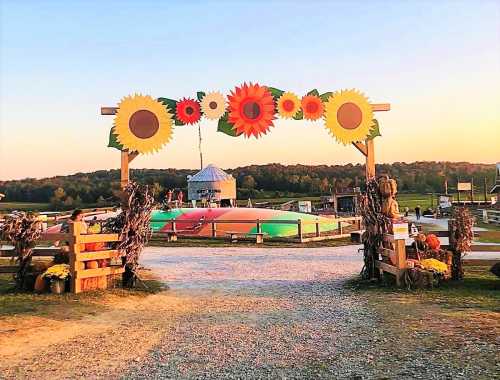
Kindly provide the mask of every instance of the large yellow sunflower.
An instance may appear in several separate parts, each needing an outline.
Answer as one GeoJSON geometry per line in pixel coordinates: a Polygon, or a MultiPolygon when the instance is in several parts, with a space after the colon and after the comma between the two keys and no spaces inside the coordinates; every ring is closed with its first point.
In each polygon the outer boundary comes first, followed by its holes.
{"type": "Polygon", "coordinates": [[[353,142],[361,141],[367,138],[373,125],[373,113],[372,108],[368,100],[363,94],[353,88],[352,90],[343,90],[335,93],[330,97],[326,103],[325,112],[325,126],[334,137],[340,142],[346,145],[353,142]]]}
{"type": "Polygon", "coordinates": [[[286,118],[293,118],[300,109],[301,105],[301,101],[296,95],[291,92],[284,92],[281,96],[277,101],[277,110],[281,117],[286,118]]]}
{"type": "Polygon", "coordinates": [[[153,97],[137,94],[123,98],[119,104],[119,108],[114,121],[114,132],[117,137],[118,142],[126,149],[143,153],[153,152],[158,150],[171,139],[172,133],[172,116],[163,104],[151,98],[153,97]]]}

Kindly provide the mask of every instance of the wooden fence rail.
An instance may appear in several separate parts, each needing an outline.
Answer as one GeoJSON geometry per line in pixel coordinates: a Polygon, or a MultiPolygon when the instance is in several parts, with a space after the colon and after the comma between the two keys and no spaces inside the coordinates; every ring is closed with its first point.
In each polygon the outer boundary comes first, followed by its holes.
{"type": "MultiPolygon", "coordinates": [[[[254,225],[258,233],[262,233],[262,226],[265,224],[297,225],[297,237],[302,242],[310,240],[312,237],[306,237],[304,230],[304,226],[315,225],[312,239],[318,238],[322,237],[320,220],[305,220],[301,219],[279,220],[247,219],[176,219],[172,219],[165,222],[170,225],[170,230],[166,231],[170,234],[174,233],[190,235],[188,234],[195,231],[179,229],[179,225],[182,226],[188,224],[192,224],[200,226],[211,225],[211,237],[215,239],[218,235],[218,226],[226,224],[250,224],[254,225]]],[[[331,219],[332,223],[338,222],[338,226],[336,230],[336,237],[342,236],[349,236],[349,234],[344,234],[342,223],[351,223],[357,230],[361,230],[362,226],[362,217],[346,217],[331,219]]],[[[157,232],[155,236],[161,236],[163,232],[157,232]]]]}
{"type": "MultiPolygon", "coordinates": [[[[124,272],[124,268],[122,264],[120,259],[122,255],[118,250],[105,248],[97,251],[87,251],[86,249],[89,244],[98,243],[111,243],[120,241],[120,236],[117,234],[81,234],[82,224],[77,222],[69,224],[69,233],[46,233],[42,235],[40,240],[50,242],[61,241],[69,243],[69,248],[70,284],[71,292],[78,293],[89,290],[104,289],[108,287],[108,281],[110,277],[124,272]],[[84,263],[96,260],[120,260],[120,265],[107,265],[97,268],[87,269],[84,263]]],[[[39,247],[35,249],[34,256],[54,256],[61,249],[55,248],[51,248],[39,247]]],[[[0,266],[0,273],[16,273],[18,266],[0,266]]],[[[11,256],[12,250],[1,252],[1,256],[11,256]]]]}

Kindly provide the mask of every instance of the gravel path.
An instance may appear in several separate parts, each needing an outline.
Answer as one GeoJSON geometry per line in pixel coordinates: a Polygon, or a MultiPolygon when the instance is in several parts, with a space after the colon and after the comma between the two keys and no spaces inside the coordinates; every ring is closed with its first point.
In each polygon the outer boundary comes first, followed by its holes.
{"type": "MultiPolygon", "coordinates": [[[[122,377],[129,379],[155,378],[160,379],[296,379],[302,378],[347,379],[413,378],[442,379],[491,378],[491,373],[483,378],[482,363],[469,363],[467,368],[463,368],[462,356],[471,352],[450,347],[431,332],[405,333],[407,328],[396,321],[392,326],[382,319],[368,306],[363,294],[355,293],[343,287],[345,280],[359,273],[362,265],[361,255],[357,253],[357,246],[333,248],[304,249],[178,248],[149,248],[143,259],[143,264],[153,269],[169,284],[172,293],[193,305],[194,311],[171,323],[161,342],[149,355],[122,377]]],[[[496,354],[492,350],[485,360],[496,354]]]]}

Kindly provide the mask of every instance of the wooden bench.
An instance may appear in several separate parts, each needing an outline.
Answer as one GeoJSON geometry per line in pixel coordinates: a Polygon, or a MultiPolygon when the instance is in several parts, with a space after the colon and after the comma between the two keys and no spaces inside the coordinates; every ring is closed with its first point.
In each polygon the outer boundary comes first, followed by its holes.
{"type": "Polygon", "coordinates": [[[225,231],[226,236],[228,236],[231,243],[234,243],[238,241],[238,238],[243,238],[249,236],[255,236],[256,242],[256,244],[262,244],[264,240],[264,235],[268,234],[263,232],[250,233],[246,233],[234,231],[225,231]]]}
{"type": "Polygon", "coordinates": [[[255,233],[250,233],[247,235],[251,236],[255,236],[256,240],[256,244],[262,244],[264,241],[264,236],[268,234],[264,232],[257,232],[255,233]]]}

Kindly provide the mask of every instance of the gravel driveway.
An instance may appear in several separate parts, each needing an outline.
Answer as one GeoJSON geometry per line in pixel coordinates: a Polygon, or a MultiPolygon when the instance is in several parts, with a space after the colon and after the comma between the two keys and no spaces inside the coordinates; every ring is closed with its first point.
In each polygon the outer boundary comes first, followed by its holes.
{"type": "MultiPolygon", "coordinates": [[[[470,378],[472,374],[481,375],[481,369],[464,370],[458,357],[451,358],[445,344],[437,351],[434,343],[429,343],[429,334],[401,336],[402,327],[396,322],[392,327],[384,321],[368,306],[363,294],[353,292],[341,286],[345,280],[359,273],[362,266],[361,254],[357,253],[357,246],[306,249],[298,248],[148,248],[141,263],[155,271],[171,288],[170,292],[185,299],[196,311],[185,315],[165,331],[163,340],[148,356],[129,371],[123,378],[200,379],[296,379],[302,378],[349,379],[413,378],[432,379],[451,378],[455,379],[470,378]]],[[[460,350],[451,349],[452,355],[460,350]]]]}

